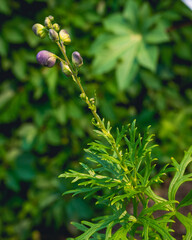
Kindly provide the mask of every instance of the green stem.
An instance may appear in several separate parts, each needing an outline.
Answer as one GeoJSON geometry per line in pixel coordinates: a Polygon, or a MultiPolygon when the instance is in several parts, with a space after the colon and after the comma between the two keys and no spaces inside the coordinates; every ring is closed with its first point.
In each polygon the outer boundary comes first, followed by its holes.
{"type": "MultiPolygon", "coordinates": [[[[97,125],[107,137],[110,140],[108,140],[115,152],[117,156],[120,161],[120,164],[122,168],[125,172],[129,174],[129,169],[128,171],[127,167],[122,165],[122,157],[120,153],[116,144],[115,140],[111,134],[106,128],[104,124],[99,116],[96,111],[96,106],[90,102],[90,101],[86,93],[85,92],[83,87],[80,81],[80,79],[77,75],[77,73],[73,68],[66,54],[65,45],[64,47],[63,43],[59,43],[59,41],[56,42],[62,53],[66,62],[70,68],[72,72],[72,76],[73,80],[77,83],[79,87],[81,92],[84,96],[86,102],[94,117],[97,122],[97,125]]],[[[128,179],[126,175],[126,179],[128,182],[128,179]]]]}

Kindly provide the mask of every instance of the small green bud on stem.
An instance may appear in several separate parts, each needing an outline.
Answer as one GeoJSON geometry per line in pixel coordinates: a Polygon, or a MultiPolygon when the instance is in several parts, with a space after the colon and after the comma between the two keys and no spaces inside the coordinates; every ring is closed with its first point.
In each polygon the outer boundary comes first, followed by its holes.
{"type": "MultiPolygon", "coordinates": [[[[46,17],[44,23],[47,28],[51,28],[52,26],[52,25],[50,17],[46,17]]],[[[54,18],[53,17],[53,19],[54,19],[54,18]]]]}
{"type": "Polygon", "coordinates": [[[72,72],[70,68],[67,64],[65,64],[62,62],[60,62],[60,65],[63,73],[68,77],[72,75],[72,72]]]}
{"type": "Polygon", "coordinates": [[[67,44],[71,43],[71,41],[70,36],[66,30],[62,29],[61,31],[60,29],[59,35],[60,41],[62,41],[65,45],[69,45],[67,44]]]}
{"type": "Polygon", "coordinates": [[[85,93],[81,93],[80,96],[80,97],[82,100],[86,100],[86,94],[85,93]]]}
{"type": "Polygon", "coordinates": [[[52,22],[54,19],[55,18],[51,15],[49,15],[48,17],[52,22]]]}
{"type": "Polygon", "coordinates": [[[32,28],[32,29],[36,36],[37,36],[43,39],[44,38],[46,37],[46,30],[44,26],[38,23],[37,23],[33,25],[32,28]]]}
{"type": "Polygon", "coordinates": [[[53,24],[53,29],[58,32],[60,28],[60,26],[56,23],[53,24]]]}

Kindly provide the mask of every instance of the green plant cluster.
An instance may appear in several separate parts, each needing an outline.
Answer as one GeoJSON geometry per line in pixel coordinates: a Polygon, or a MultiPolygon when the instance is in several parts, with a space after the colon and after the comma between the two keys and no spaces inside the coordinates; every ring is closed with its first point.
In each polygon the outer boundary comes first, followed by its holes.
{"type": "Polygon", "coordinates": [[[97,140],[88,145],[92,146],[86,150],[87,155],[88,164],[81,162],[83,168],[77,171],[69,170],[59,176],[66,178],[72,178],[72,183],[78,182],[76,189],[66,191],[65,194],[69,194],[73,193],[73,196],[80,194],[97,199],[96,204],[100,204],[105,206],[111,210],[109,215],[100,216],[90,222],[86,221],[80,223],[73,223],[77,228],[84,233],[74,239],[81,240],[86,239],[121,240],[134,239],[138,236],[145,240],[152,239],[172,240],[176,239],[170,234],[173,232],[172,226],[175,216],[185,228],[186,232],[182,237],[186,240],[192,239],[192,218],[190,213],[186,216],[179,211],[180,208],[192,205],[192,191],[189,192],[180,202],[176,200],[176,193],[183,183],[192,181],[192,173],[185,174],[187,166],[192,162],[192,147],[189,148],[180,164],[172,157],[172,167],[167,168],[169,164],[162,166],[158,172],[153,176],[153,171],[156,165],[153,162],[158,159],[152,158],[152,150],[156,145],[149,145],[153,137],[147,131],[143,138],[139,133],[138,135],[134,120],[131,126],[122,126],[121,130],[117,129],[117,135],[112,134],[112,128],[109,121],[105,124],[105,119],[101,119],[97,112],[96,99],[88,97],[79,77],[79,69],[83,64],[83,59],[78,51],[73,51],[71,58],[68,57],[67,50],[67,46],[71,41],[70,36],[65,29],[60,29],[59,23],[54,23],[54,16],[49,16],[45,18],[45,26],[38,23],[34,24],[32,28],[35,34],[41,38],[45,38],[47,34],[51,40],[58,46],[62,54],[62,58],[51,52],[43,50],[37,53],[37,61],[42,65],[50,68],[54,67],[56,60],[60,61],[61,70],[66,76],[71,77],[78,87],[81,93],[80,97],[87,105],[93,116],[92,123],[95,127],[95,131],[102,141],[97,140]],[[175,172],[168,188],[168,199],[163,198],[155,194],[151,187],[156,183],[163,183],[162,177],[169,172],[175,172]],[[154,213],[160,210],[167,212],[158,217],[154,217],[154,213]],[[132,203],[133,214],[127,208],[129,203],[132,203]],[[151,206],[148,204],[151,199],[155,203],[151,206]],[[139,213],[139,203],[143,205],[139,213]],[[118,226],[117,231],[113,229],[118,226]],[[102,233],[99,231],[106,230],[102,233]]]}
{"type": "MultiPolygon", "coordinates": [[[[0,11],[3,17],[1,21],[0,51],[1,61],[0,110],[0,123],[1,127],[0,138],[0,155],[1,159],[0,174],[1,193],[0,198],[0,238],[5,239],[37,239],[46,234],[48,228],[58,233],[62,226],[62,234],[67,231],[74,235],[74,230],[68,225],[69,221],[89,218],[93,216],[93,211],[88,203],[81,198],[62,198],[60,193],[71,188],[70,183],[55,179],[66,168],[78,168],[77,161],[83,158],[82,145],[86,146],[92,133],[92,127],[89,121],[91,117],[87,112],[86,107],[78,100],[78,92],[67,78],[63,76],[59,67],[40,70],[36,62],[34,49],[40,50],[47,49],[55,53],[59,53],[58,48],[45,39],[41,42],[33,33],[31,29],[34,21],[42,22],[45,17],[51,14],[69,31],[73,42],[73,47],[67,48],[70,54],[76,49],[82,49],[81,53],[86,63],[81,72],[86,83],[86,89],[92,96],[96,90],[98,97],[101,114],[107,119],[111,119],[114,126],[119,126],[136,118],[138,127],[141,131],[151,123],[153,132],[157,132],[157,140],[161,146],[156,153],[162,163],[168,162],[171,156],[176,156],[181,159],[183,153],[191,144],[191,128],[192,102],[190,84],[192,50],[191,37],[191,11],[180,1],[144,1],[105,1],[89,0],[73,1],[69,0],[63,1],[56,0],[50,1],[23,0],[18,2],[11,0],[1,0],[0,11]],[[130,68],[125,68],[128,49],[131,49],[131,55],[127,57],[130,68]],[[118,81],[121,74],[124,81],[118,81]]],[[[103,209],[97,208],[101,213],[103,209]]]]}

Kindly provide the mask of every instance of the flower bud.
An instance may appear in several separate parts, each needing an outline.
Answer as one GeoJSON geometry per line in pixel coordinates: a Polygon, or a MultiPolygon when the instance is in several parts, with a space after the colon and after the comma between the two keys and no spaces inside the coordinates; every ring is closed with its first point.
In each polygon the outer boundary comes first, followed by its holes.
{"type": "Polygon", "coordinates": [[[52,41],[58,41],[59,39],[58,33],[53,29],[49,29],[49,36],[52,41]]]}
{"type": "Polygon", "coordinates": [[[51,21],[49,17],[46,17],[44,23],[46,27],[51,28],[52,26],[52,25],[51,21]]]}
{"type": "Polygon", "coordinates": [[[59,33],[60,41],[62,41],[65,45],[66,43],[66,45],[70,43],[71,41],[70,37],[67,31],[63,29],[62,30],[61,29],[59,33]]]}
{"type": "Polygon", "coordinates": [[[51,15],[49,15],[48,17],[52,22],[54,19],[55,18],[51,15]]]}
{"type": "Polygon", "coordinates": [[[86,94],[85,93],[81,93],[80,95],[81,99],[85,100],[86,98],[86,94]]]}
{"type": "Polygon", "coordinates": [[[56,62],[56,58],[54,54],[48,51],[44,50],[43,50],[39,52],[38,53],[36,57],[36,58],[38,62],[39,63],[44,66],[46,66],[50,68],[54,66],[56,62]]]}
{"type": "Polygon", "coordinates": [[[60,28],[60,26],[56,23],[53,24],[53,29],[58,32],[60,28]]]}
{"type": "Polygon", "coordinates": [[[65,64],[62,62],[60,62],[60,65],[63,73],[68,77],[72,75],[72,72],[70,68],[67,64],[65,64]]]}
{"type": "Polygon", "coordinates": [[[37,23],[33,25],[32,28],[32,29],[36,36],[40,37],[41,38],[45,38],[46,34],[46,30],[44,26],[38,23],[37,23]]]}
{"type": "Polygon", "coordinates": [[[72,53],[72,60],[73,64],[77,67],[79,67],[83,65],[83,60],[79,52],[76,51],[72,53]]]}

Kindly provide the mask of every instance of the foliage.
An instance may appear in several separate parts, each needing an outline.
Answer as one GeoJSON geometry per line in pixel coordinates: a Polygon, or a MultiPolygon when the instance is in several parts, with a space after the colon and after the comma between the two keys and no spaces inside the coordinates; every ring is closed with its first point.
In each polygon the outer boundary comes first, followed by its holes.
{"type": "Polygon", "coordinates": [[[171,226],[174,216],[186,227],[186,233],[183,239],[191,239],[192,235],[191,227],[192,223],[191,215],[185,216],[177,210],[181,207],[191,205],[189,198],[192,196],[190,191],[180,203],[175,199],[177,191],[183,183],[192,181],[192,173],[184,175],[187,167],[192,161],[192,145],[185,155],[180,164],[172,157],[173,167],[164,166],[152,177],[152,173],[155,166],[153,163],[156,159],[151,156],[153,145],[149,145],[153,137],[147,132],[142,138],[140,134],[137,135],[137,129],[135,126],[135,120],[130,126],[122,126],[121,130],[117,129],[117,134],[116,139],[111,132],[112,128],[109,121],[106,124],[97,113],[97,108],[95,102],[96,98],[89,98],[86,93],[78,75],[79,69],[83,64],[83,60],[79,52],[76,51],[72,53],[72,62],[67,55],[67,48],[70,38],[69,34],[63,29],[59,30],[54,28],[55,24],[59,26],[57,23],[53,23],[54,17],[50,16],[45,19],[45,26],[40,27],[35,24],[32,29],[37,36],[42,37],[42,30],[48,33],[50,39],[57,44],[63,56],[62,58],[48,51],[40,51],[37,55],[37,60],[42,66],[51,67],[55,66],[56,59],[60,61],[60,65],[63,73],[69,77],[70,75],[81,91],[80,98],[85,101],[93,116],[92,123],[96,128],[95,133],[106,141],[97,140],[91,143],[89,149],[86,150],[88,163],[81,163],[83,168],[78,171],[70,170],[59,177],[72,178],[72,183],[78,182],[77,189],[66,191],[65,194],[73,193],[73,196],[84,193],[84,198],[91,197],[97,200],[96,204],[101,204],[111,208],[111,214],[96,218],[93,222],[84,221],[80,224],[73,224],[84,233],[75,238],[76,240],[91,239],[135,239],[136,235],[145,239],[168,239],[172,240],[176,239],[170,233],[174,231],[171,226]],[[155,194],[151,187],[156,183],[161,183],[164,174],[175,171],[175,175],[170,183],[168,191],[168,200],[165,199],[155,194]],[[154,213],[159,210],[163,210],[167,212],[155,219],[154,213]],[[132,203],[133,207],[133,215],[127,209],[127,203],[132,203]],[[154,203],[150,208],[148,200],[153,200],[154,203]],[[142,209],[139,213],[139,203],[142,203],[142,209]],[[118,230],[112,229],[119,224],[118,230]],[[125,144],[121,144],[124,138],[125,144]],[[102,234],[100,230],[106,230],[102,234]],[[62,37],[64,33],[67,37],[62,37]],[[46,20],[49,20],[47,25],[46,20]]]}
{"type": "Polygon", "coordinates": [[[140,6],[139,2],[132,0],[126,2],[123,13],[115,13],[111,15],[104,20],[104,30],[110,32],[109,34],[105,33],[99,36],[92,47],[92,53],[96,55],[93,66],[97,74],[101,74],[110,70],[116,66],[116,78],[120,90],[123,90],[127,88],[139,70],[139,65],[153,72],[156,71],[159,52],[158,44],[160,44],[169,41],[169,37],[166,30],[168,25],[165,20],[166,20],[163,14],[159,14],[151,15],[151,9],[149,3],[144,3],[140,6]]]}
{"type": "MultiPolygon", "coordinates": [[[[103,34],[115,37],[114,33],[107,29],[106,22],[118,15],[124,20],[123,10],[128,1],[99,1],[95,0],[85,1],[55,0],[51,1],[25,0],[17,2],[13,0],[2,0],[0,5],[1,19],[0,54],[1,58],[0,115],[1,130],[0,135],[0,155],[1,159],[0,174],[2,193],[0,197],[1,206],[0,211],[0,239],[20,239],[35,238],[36,234],[44,235],[48,227],[53,232],[59,232],[58,227],[65,226],[64,230],[74,233],[61,216],[67,216],[67,221],[77,221],[83,218],[89,218],[93,216],[88,202],[80,198],[60,198],[60,193],[70,188],[70,183],[54,179],[61,171],[69,167],[78,168],[76,161],[84,157],[80,148],[90,141],[88,136],[93,137],[91,124],[89,122],[90,116],[79,100],[77,92],[65,77],[61,73],[59,68],[45,69],[41,72],[36,64],[34,47],[41,50],[46,48],[58,54],[58,49],[45,39],[41,42],[31,31],[33,20],[41,22],[46,15],[53,14],[70,33],[74,46],[68,48],[69,53],[76,49],[80,49],[86,63],[92,62],[93,46],[89,47],[94,40],[98,42],[98,37],[103,34]],[[74,212],[78,205],[79,212],[75,214],[74,212]]],[[[157,133],[156,141],[161,144],[161,148],[153,148],[154,155],[158,155],[160,164],[167,163],[172,155],[181,160],[182,152],[188,148],[191,143],[191,104],[192,100],[190,87],[191,63],[191,12],[179,1],[157,1],[150,0],[145,4],[150,11],[150,18],[154,18],[159,15],[163,16],[158,22],[166,23],[169,42],[152,45],[158,49],[159,55],[155,72],[141,65],[135,76],[123,91],[119,90],[115,73],[119,67],[119,61],[117,61],[112,70],[101,75],[96,72],[94,60],[91,69],[87,63],[82,69],[81,74],[87,83],[86,89],[92,96],[96,88],[101,114],[107,119],[111,119],[114,126],[119,126],[119,122],[126,123],[136,118],[138,127],[142,131],[151,123],[151,131],[157,133]]],[[[137,6],[141,7],[143,1],[135,0],[137,6]]],[[[97,206],[96,212],[106,212],[97,206]]],[[[95,60],[98,56],[94,53],[95,60]]]]}

